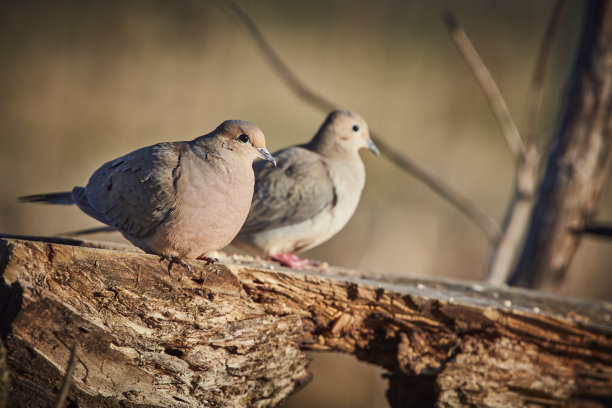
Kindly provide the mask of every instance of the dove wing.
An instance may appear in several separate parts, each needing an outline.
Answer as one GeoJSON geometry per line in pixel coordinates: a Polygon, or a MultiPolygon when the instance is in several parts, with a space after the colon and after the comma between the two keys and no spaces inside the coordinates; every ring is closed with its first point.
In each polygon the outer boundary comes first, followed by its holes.
{"type": "Polygon", "coordinates": [[[334,205],[336,201],[336,193],[326,164],[323,158],[318,154],[302,147],[292,147],[281,151],[274,155],[277,162],[277,167],[268,166],[265,162],[255,162],[255,186],[252,204],[248,217],[240,233],[251,233],[289,225],[297,224],[313,217],[317,214],[334,205]]]}
{"type": "Polygon", "coordinates": [[[86,187],[80,192],[73,192],[77,204],[84,212],[132,237],[143,238],[150,234],[169,217],[174,208],[176,188],[176,181],[180,175],[181,154],[188,148],[188,142],[177,142],[173,143],[163,143],[142,148],[107,163],[100,167],[91,177],[86,187]]]}

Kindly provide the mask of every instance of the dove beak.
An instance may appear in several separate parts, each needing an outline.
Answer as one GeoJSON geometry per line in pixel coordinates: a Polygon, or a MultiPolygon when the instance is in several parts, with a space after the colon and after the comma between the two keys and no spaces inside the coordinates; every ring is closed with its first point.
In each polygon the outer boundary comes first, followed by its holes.
{"type": "Polygon", "coordinates": [[[379,150],[375,144],[372,139],[367,139],[367,146],[369,150],[371,150],[374,154],[378,156],[380,154],[379,150]]]}
{"type": "Polygon", "coordinates": [[[276,161],[272,155],[271,155],[267,149],[263,148],[254,148],[257,150],[258,154],[259,157],[265,160],[271,162],[275,167],[276,165],[276,161]]]}

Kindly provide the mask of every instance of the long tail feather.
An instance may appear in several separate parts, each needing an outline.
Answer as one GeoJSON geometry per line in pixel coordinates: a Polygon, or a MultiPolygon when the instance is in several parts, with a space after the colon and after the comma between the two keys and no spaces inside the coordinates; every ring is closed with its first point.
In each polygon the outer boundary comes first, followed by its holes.
{"type": "Polygon", "coordinates": [[[38,194],[20,197],[18,198],[22,202],[33,202],[31,203],[39,202],[37,203],[55,204],[68,205],[75,204],[71,192],[55,192],[57,193],[38,194]]]}
{"type": "Polygon", "coordinates": [[[78,236],[94,234],[111,232],[118,231],[113,227],[107,226],[105,227],[99,227],[68,232],[60,234],[61,236],[78,237],[78,236]]]}

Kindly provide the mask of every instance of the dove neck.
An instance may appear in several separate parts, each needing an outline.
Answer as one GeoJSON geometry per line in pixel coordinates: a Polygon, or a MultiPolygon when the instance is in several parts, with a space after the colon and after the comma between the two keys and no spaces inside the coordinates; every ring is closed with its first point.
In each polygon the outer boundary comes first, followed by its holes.
{"type": "Polygon", "coordinates": [[[318,153],[326,157],[343,158],[343,157],[349,159],[358,156],[357,151],[358,149],[351,146],[345,146],[340,143],[340,138],[333,134],[330,134],[329,131],[325,132],[319,131],[308,144],[303,145],[303,147],[318,153]]]}

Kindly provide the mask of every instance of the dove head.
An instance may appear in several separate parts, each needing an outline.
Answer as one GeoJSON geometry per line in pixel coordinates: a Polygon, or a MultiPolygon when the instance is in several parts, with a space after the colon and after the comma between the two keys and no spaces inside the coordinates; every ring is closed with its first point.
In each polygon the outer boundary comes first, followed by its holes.
{"type": "Polygon", "coordinates": [[[275,160],[266,148],[264,135],[260,128],[250,122],[239,120],[227,120],[220,124],[211,134],[216,136],[226,148],[245,154],[253,158],[261,158],[270,162],[276,166],[275,160]]]}
{"type": "Polygon", "coordinates": [[[355,112],[347,110],[333,110],[328,116],[309,145],[314,150],[324,155],[351,154],[356,155],[361,148],[367,148],[378,155],[379,151],[370,137],[369,130],[367,123],[363,117],[355,112]]]}

